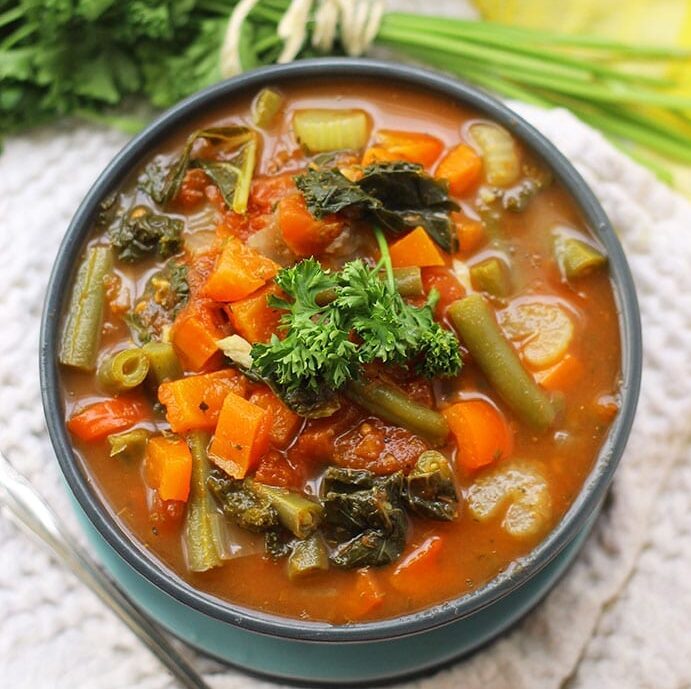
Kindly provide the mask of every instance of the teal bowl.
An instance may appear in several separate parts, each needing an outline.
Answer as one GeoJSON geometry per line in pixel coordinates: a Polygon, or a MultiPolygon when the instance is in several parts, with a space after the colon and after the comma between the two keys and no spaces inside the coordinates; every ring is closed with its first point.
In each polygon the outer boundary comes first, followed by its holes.
{"type": "Polygon", "coordinates": [[[117,155],[88,193],[70,224],[58,254],[48,287],[40,338],[40,367],[43,405],[49,432],[64,478],[90,541],[116,582],[164,627],[199,650],[245,670],[283,680],[321,685],[367,684],[391,680],[429,670],[472,651],[496,637],[534,606],[547,592],[574,559],[596,517],[623,451],[631,428],[639,392],[642,359],[640,319],[634,286],[623,251],[601,206],[576,170],[541,134],[501,103],[465,83],[425,70],[381,61],[325,58],[260,69],[218,84],[187,99],[160,116],[117,155]],[[209,110],[268,85],[313,81],[326,78],[380,80],[417,88],[454,100],[505,126],[550,167],[577,204],[586,223],[608,252],[621,336],[621,408],[581,492],[554,530],[515,566],[473,592],[413,614],[377,621],[340,626],[270,615],[226,602],[192,588],[133,540],[105,506],[74,453],[66,428],[57,355],[60,324],[79,256],[90,234],[100,201],[116,190],[158,144],[209,110]]]}

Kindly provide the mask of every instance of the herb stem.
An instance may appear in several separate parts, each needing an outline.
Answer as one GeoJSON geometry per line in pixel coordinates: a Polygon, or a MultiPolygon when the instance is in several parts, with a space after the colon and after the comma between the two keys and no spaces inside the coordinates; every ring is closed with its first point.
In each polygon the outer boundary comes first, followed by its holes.
{"type": "MultiPolygon", "coordinates": [[[[380,251],[381,261],[385,270],[387,285],[392,292],[396,290],[394,274],[388,245],[384,234],[380,226],[374,225],[372,229],[380,251]]],[[[380,269],[377,266],[377,271],[380,269]]]]}

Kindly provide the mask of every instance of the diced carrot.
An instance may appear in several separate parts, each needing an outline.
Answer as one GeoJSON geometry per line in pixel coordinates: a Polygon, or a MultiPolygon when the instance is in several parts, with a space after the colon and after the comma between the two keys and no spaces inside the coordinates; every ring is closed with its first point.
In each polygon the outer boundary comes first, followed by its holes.
{"type": "Polygon", "coordinates": [[[301,417],[294,412],[280,399],[270,390],[268,389],[255,391],[250,397],[250,402],[270,411],[272,415],[272,424],[270,432],[270,440],[273,445],[280,448],[284,448],[293,440],[294,436],[302,422],[301,417]]]}
{"type": "Polygon", "coordinates": [[[196,372],[207,368],[212,358],[219,352],[216,342],[224,336],[216,308],[209,304],[193,302],[177,317],[170,331],[171,342],[184,368],[196,372]]]}
{"type": "Polygon", "coordinates": [[[391,584],[398,591],[406,595],[415,595],[419,590],[420,582],[427,581],[435,581],[439,576],[438,568],[440,555],[443,545],[443,540],[440,536],[436,535],[428,538],[401,561],[391,575],[391,584]]]}
{"type": "Polygon", "coordinates": [[[217,301],[229,302],[244,298],[261,287],[278,273],[279,266],[275,263],[234,237],[229,237],[226,242],[213,270],[204,287],[204,293],[209,297],[217,301]]]}
{"type": "Polygon", "coordinates": [[[214,436],[209,449],[209,453],[213,461],[228,474],[235,478],[242,478],[255,467],[260,457],[268,450],[270,429],[272,424],[272,416],[271,412],[231,392],[225,397],[214,436]]]}
{"type": "Polygon", "coordinates": [[[149,439],[146,450],[145,467],[145,474],[148,485],[156,490],[162,501],[186,501],[189,494],[192,469],[192,458],[191,453],[185,441],[181,439],[158,436],[149,439]]]}
{"type": "Polygon", "coordinates": [[[344,225],[336,215],[328,215],[320,219],[315,218],[309,211],[302,193],[284,197],[278,204],[278,222],[285,244],[297,255],[303,257],[320,254],[341,232],[344,225]]]}
{"type": "Polygon", "coordinates": [[[477,185],[481,179],[483,166],[482,159],[471,147],[465,144],[459,144],[450,150],[440,162],[435,172],[435,178],[448,180],[449,190],[453,195],[460,196],[469,191],[477,185]]]}
{"type": "Polygon", "coordinates": [[[270,450],[260,458],[255,473],[255,477],[258,482],[269,485],[298,489],[302,488],[303,480],[302,473],[298,467],[293,466],[285,456],[285,455],[275,450],[270,450]]]}
{"type": "Polygon", "coordinates": [[[346,599],[347,605],[347,614],[349,619],[356,620],[361,619],[382,605],[384,601],[385,593],[377,579],[377,575],[368,568],[358,569],[355,577],[354,590],[346,599]]]}
{"type": "Polygon", "coordinates": [[[443,266],[445,262],[443,256],[426,231],[420,226],[390,246],[390,254],[393,267],[428,266],[443,266]]]}
{"type": "Polygon", "coordinates": [[[240,396],[246,394],[246,378],[234,369],[225,369],[216,372],[192,376],[164,383],[159,386],[158,393],[159,400],[166,408],[166,417],[174,433],[182,433],[192,430],[213,430],[217,423],[224,399],[230,391],[240,396]]]}
{"type": "Polygon", "coordinates": [[[83,441],[92,442],[102,440],[110,434],[126,430],[145,418],[145,408],[141,401],[131,397],[119,397],[99,402],[93,403],[71,417],[67,423],[67,428],[74,436],[83,441]]]}
{"type": "Polygon", "coordinates": [[[251,343],[262,342],[268,342],[272,335],[276,332],[282,313],[279,309],[271,308],[266,301],[270,295],[280,296],[282,292],[275,283],[271,283],[245,298],[234,302],[228,306],[228,312],[236,332],[251,343]]]}
{"type": "Polygon", "coordinates": [[[374,163],[381,162],[392,162],[400,159],[401,158],[380,145],[375,145],[366,149],[362,157],[361,166],[366,167],[374,163]]]}
{"type": "Polygon", "coordinates": [[[436,307],[435,312],[436,317],[440,320],[444,317],[446,310],[450,304],[465,295],[465,290],[456,277],[452,270],[447,267],[422,267],[422,280],[425,293],[428,294],[433,288],[437,290],[439,294],[439,300],[436,307]]]}
{"type": "Polygon", "coordinates": [[[476,250],[483,242],[485,238],[485,230],[483,225],[480,221],[472,220],[458,214],[460,217],[455,218],[460,251],[466,253],[470,253],[476,250]]]}
{"type": "Polygon", "coordinates": [[[474,470],[509,456],[513,448],[513,434],[502,414],[492,405],[482,400],[476,399],[456,403],[442,411],[456,440],[458,451],[457,463],[468,470],[474,470]]]}
{"type": "Polygon", "coordinates": [[[573,355],[567,353],[561,360],[551,367],[535,374],[535,378],[541,386],[550,391],[564,391],[573,386],[582,376],[584,369],[583,365],[580,359],[573,355]]]}
{"type": "Polygon", "coordinates": [[[389,130],[379,130],[377,137],[379,144],[397,159],[421,164],[425,167],[432,166],[443,150],[443,144],[439,139],[428,134],[413,132],[389,130]]]}

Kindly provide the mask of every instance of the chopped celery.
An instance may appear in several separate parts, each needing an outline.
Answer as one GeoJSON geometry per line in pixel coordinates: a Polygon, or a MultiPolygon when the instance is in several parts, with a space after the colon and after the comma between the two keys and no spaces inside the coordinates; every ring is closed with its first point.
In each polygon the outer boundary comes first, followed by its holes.
{"type": "Polygon", "coordinates": [[[311,153],[318,153],[349,149],[360,149],[364,147],[369,135],[369,123],[365,112],[361,110],[341,109],[307,109],[296,111],[293,118],[293,130],[298,141],[311,153]]]}
{"type": "Polygon", "coordinates": [[[270,88],[263,88],[252,103],[252,115],[255,125],[264,129],[270,126],[274,118],[281,108],[283,104],[284,100],[281,94],[270,88]]]}
{"type": "Polygon", "coordinates": [[[470,135],[482,152],[485,176],[489,184],[505,187],[515,183],[520,175],[520,163],[514,140],[510,133],[499,125],[478,123],[470,126],[470,135]]]}

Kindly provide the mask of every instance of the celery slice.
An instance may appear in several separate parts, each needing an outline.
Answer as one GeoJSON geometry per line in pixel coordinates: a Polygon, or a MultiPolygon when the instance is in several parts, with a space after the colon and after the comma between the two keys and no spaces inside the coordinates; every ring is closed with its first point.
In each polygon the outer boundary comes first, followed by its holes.
{"type": "Polygon", "coordinates": [[[364,147],[369,136],[369,124],[367,116],[363,110],[341,109],[306,109],[296,111],[293,118],[293,129],[296,137],[302,146],[310,153],[318,153],[350,149],[360,149],[364,147]]]}

